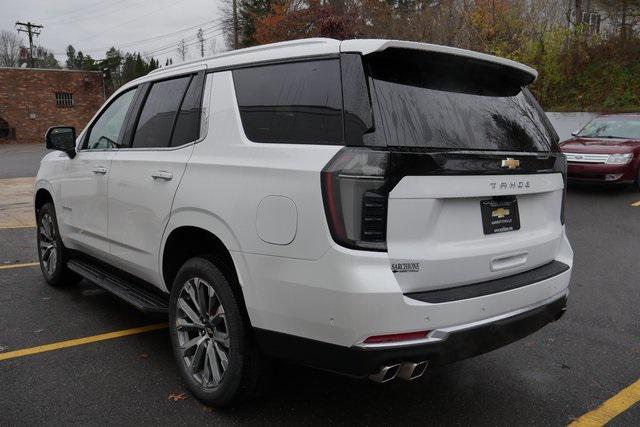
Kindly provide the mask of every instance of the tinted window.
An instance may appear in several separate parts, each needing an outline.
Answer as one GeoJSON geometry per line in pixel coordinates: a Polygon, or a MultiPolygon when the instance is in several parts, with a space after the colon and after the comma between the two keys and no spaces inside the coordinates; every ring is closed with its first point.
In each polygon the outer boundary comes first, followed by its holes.
{"type": "Polygon", "coordinates": [[[168,147],[175,118],[184,94],[191,77],[185,77],[162,81],[153,84],[150,89],[139,117],[132,146],[137,148],[146,147],[168,147]]]}
{"type": "Polygon", "coordinates": [[[372,130],[373,124],[370,95],[363,67],[362,57],[358,54],[341,54],[341,61],[342,82],[345,128],[345,137],[347,145],[363,145],[363,136],[372,130]]]}
{"type": "Polygon", "coordinates": [[[136,92],[135,88],[121,94],[103,111],[98,119],[93,123],[87,140],[84,149],[99,149],[116,148],[120,140],[120,134],[123,129],[124,120],[136,92]]]}
{"type": "Polygon", "coordinates": [[[179,146],[198,139],[200,127],[201,105],[201,100],[203,79],[204,75],[198,75],[192,79],[179,112],[171,143],[172,146],[179,146]]]}
{"type": "Polygon", "coordinates": [[[400,49],[389,49],[385,52],[369,55],[367,59],[377,101],[373,103],[378,128],[378,117],[382,128],[377,134],[390,146],[456,149],[514,151],[548,151],[556,144],[557,136],[537,103],[525,87],[533,79],[529,74],[505,66],[449,55],[400,49]]]}
{"type": "Polygon", "coordinates": [[[291,143],[343,144],[342,104],[339,63],[336,59],[311,61],[255,67],[233,71],[234,81],[244,131],[249,139],[256,142],[291,143]]]}

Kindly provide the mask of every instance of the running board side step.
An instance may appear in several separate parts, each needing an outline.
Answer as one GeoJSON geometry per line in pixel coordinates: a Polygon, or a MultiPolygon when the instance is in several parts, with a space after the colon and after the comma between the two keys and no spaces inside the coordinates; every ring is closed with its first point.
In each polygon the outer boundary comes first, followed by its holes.
{"type": "Polygon", "coordinates": [[[101,268],[84,261],[73,259],[67,262],[68,268],[91,282],[99,286],[145,313],[168,313],[168,300],[159,292],[141,285],[133,283],[113,273],[108,272],[101,268]]]}

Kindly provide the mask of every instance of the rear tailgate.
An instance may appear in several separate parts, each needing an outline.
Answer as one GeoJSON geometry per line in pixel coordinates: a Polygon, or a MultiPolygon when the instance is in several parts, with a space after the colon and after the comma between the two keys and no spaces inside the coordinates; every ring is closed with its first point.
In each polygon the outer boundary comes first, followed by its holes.
{"type": "MultiPolygon", "coordinates": [[[[389,194],[387,225],[387,244],[391,266],[404,293],[447,288],[499,278],[532,269],[552,261],[556,255],[562,238],[563,228],[560,220],[564,184],[561,173],[490,175],[404,176],[389,194]],[[481,212],[481,201],[504,199],[504,195],[516,199],[519,216],[519,229],[509,231],[486,234],[481,212]]],[[[493,211],[499,215],[506,211],[493,211]]]]}

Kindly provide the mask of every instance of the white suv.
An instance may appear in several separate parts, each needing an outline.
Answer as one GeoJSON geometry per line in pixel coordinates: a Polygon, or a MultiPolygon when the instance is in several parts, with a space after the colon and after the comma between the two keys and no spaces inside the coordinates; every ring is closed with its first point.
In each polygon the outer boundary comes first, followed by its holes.
{"type": "Polygon", "coordinates": [[[146,312],[168,312],[172,345],[182,377],[192,393],[207,404],[226,406],[252,393],[265,371],[264,359],[277,358],[380,382],[420,377],[427,364],[442,364],[483,353],[522,338],[561,316],[565,309],[573,255],[564,228],[566,162],[557,145],[557,135],[526,86],[536,78],[535,70],[513,61],[454,48],[402,41],[308,39],[238,50],[191,63],[159,69],[120,88],[75,139],[74,128],[56,126],[47,132],[47,146],[56,150],[43,159],[37,179],[35,201],[40,262],[47,283],[66,286],[83,276],[146,312]]]}

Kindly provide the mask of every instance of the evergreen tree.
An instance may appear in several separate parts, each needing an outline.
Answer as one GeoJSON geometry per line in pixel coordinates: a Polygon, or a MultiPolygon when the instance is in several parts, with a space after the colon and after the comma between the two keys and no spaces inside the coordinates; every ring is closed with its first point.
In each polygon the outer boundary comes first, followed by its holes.
{"type": "Polygon", "coordinates": [[[66,64],[67,68],[71,69],[75,69],[76,67],[76,53],[75,49],[72,45],[68,45],[67,49],[66,50],[66,57],[67,55],[66,64]]]}
{"type": "Polygon", "coordinates": [[[84,61],[85,59],[84,55],[82,51],[78,51],[75,58],[73,62],[74,64],[74,69],[78,69],[79,70],[83,68],[84,61]]]}
{"type": "Polygon", "coordinates": [[[137,53],[135,57],[134,71],[135,77],[136,78],[145,75],[148,71],[148,67],[147,65],[142,58],[140,54],[141,53],[137,53]]]}

